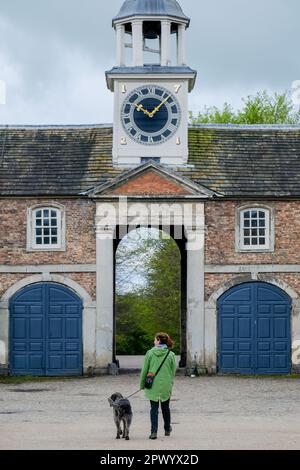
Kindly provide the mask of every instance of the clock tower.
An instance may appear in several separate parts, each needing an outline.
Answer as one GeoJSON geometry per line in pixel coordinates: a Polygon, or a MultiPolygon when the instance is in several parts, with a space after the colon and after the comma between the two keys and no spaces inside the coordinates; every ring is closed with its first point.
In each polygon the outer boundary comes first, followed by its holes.
{"type": "Polygon", "coordinates": [[[113,26],[116,32],[117,48],[117,65],[106,73],[107,85],[114,94],[114,117],[113,160],[114,166],[125,167],[136,166],[151,159],[165,165],[180,166],[186,164],[188,159],[188,93],[193,90],[197,73],[186,65],[185,52],[185,37],[190,21],[184,14],[177,0],[125,0],[118,15],[113,20],[113,26]]]}

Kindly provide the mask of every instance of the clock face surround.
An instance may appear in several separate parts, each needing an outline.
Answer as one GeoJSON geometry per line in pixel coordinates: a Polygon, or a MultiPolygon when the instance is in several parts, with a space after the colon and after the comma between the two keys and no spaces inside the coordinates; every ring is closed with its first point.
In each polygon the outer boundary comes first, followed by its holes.
{"type": "Polygon", "coordinates": [[[129,93],[125,99],[121,111],[121,120],[124,130],[131,139],[143,145],[157,145],[162,144],[172,137],[177,132],[180,125],[181,117],[181,110],[178,101],[172,93],[166,89],[158,85],[144,85],[129,93]]]}

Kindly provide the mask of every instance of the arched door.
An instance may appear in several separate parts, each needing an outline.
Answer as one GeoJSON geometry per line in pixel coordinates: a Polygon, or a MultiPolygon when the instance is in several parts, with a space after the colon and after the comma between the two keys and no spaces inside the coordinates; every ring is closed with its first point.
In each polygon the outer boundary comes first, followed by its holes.
{"type": "Polygon", "coordinates": [[[252,282],[238,285],[223,294],[218,303],[218,370],[222,373],[258,374],[286,374],[291,372],[291,300],[287,294],[276,286],[261,282],[252,282]]]}
{"type": "Polygon", "coordinates": [[[31,285],[17,292],[10,301],[10,374],[16,375],[58,376],[67,375],[81,375],[83,367],[82,348],[82,303],[79,297],[69,289],[61,285],[52,283],[40,283],[31,285]]]}

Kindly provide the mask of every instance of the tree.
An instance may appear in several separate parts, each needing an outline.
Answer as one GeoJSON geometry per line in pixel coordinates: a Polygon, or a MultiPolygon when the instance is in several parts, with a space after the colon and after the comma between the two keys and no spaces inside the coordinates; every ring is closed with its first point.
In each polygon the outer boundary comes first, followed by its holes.
{"type": "Polygon", "coordinates": [[[236,123],[236,116],[232,107],[226,102],[221,110],[216,107],[205,107],[203,112],[199,112],[196,118],[191,111],[190,113],[190,120],[191,124],[221,124],[236,123]]]}
{"type": "Polygon", "coordinates": [[[242,100],[244,104],[241,110],[236,111],[226,102],[220,110],[216,107],[205,107],[203,112],[199,112],[195,117],[191,111],[190,115],[190,120],[191,124],[275,124],[285,124],[287,125],[300,124],[300,110],[296,111],[294,107],[290,94],[287,92],[280,94],[276,93],[272,95],[265,90],[257,93],[256,95],[247,97],[242,100]]]}
{"type": "Polygon", "coordinates": [[[174,240],[172,238],[165,240],[161,240],[158,248],[153,254],[149,263],[147,290],[148,317],[156,331],[165,331],[175,340],[175,347],[174,351],[178,354],[180,353],[180,324],[181,302],[181,257],[180,252],[174,240]]]}
{"type": "Polygon", "coordinates": [[[160,331],[167,331],[175,341],[175,351],[178,355],[180,351],[180,323],[181,301],[181,267],[180,252],[174,240],[170,237],[154,239],[150,235],[144,238],[137,236],[134,242],[127,241],[120,245],[117,254],[117,273],[116,318],[117,326],[116,330],[117,354],[122,355],[140,355],[153,346],[154,334],[160,331]]]}
{"type": "Polygon", "coordinates": [[[116,336],[117,354],[122,355],[144,355],[146,350],[152,348],[153,342],[153,334],[150,336],[145,326],[144,315],[146,307],[145,306],[145,300],[142,294],[135,293],[128,293],[116,296],[117,316],[117,327],[116,336]]]}

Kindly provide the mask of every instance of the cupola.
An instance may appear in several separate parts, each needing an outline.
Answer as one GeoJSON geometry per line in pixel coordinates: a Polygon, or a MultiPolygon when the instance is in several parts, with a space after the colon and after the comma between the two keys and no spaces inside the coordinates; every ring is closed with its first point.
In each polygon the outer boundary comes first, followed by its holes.
{"type": "Polygon", "coordinates": [[[176,0],[126,0],[122,6],[119,13],[113,20],[113,25],[117,34],[117,66],[142,66],[147,65],[147,57],[154,58],[153,65],[170,66],[186,66],[185,51],[185,32],[190,22],[189,18],[184,14],[180,6],[176,0]],[[175,59],[172,63],[172,41],[175,36],[176,40],[176,50],[175,59]],[[132,49],[132,57],[128,63],[126,48],[132,49]],[[128,42],[124,37],[129,38],[128,42]]]}

